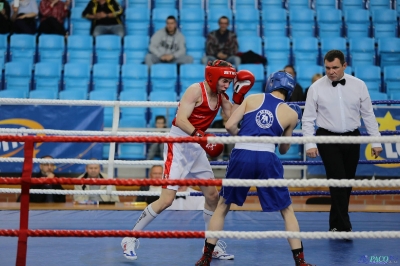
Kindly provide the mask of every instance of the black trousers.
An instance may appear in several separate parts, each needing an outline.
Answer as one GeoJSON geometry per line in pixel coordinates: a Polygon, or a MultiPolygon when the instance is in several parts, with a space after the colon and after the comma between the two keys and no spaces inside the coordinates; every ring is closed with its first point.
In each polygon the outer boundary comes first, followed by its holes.
{"type": "Polygon", "coordinates": [[[53,17],[49,17],[41,22],[39,26],[38,33],[41,34],[55,34],[64,36],[66,33],[66,31],[63,24],[60,23],[57,19],[53,17]]]}
{"type": "MultiPolygon", "coordinates": [[[[326,174],[328,179],[354,179],[360,155],[360,144],[317,144],[317,147],[325,168],[326,174]]],[[[352,187],[329,187],[331,198],[331,205],[329,221],[329,231],[335,228],[339,231],[350,231],[352,228],[348,212],[349,201],[352,187]]],[[[360,134],[358,129],[350,132],[340,133],[334,133],[320,127],[316,132],[317,136],[325,135],[330,136],[359,136],[360,134]]]]}

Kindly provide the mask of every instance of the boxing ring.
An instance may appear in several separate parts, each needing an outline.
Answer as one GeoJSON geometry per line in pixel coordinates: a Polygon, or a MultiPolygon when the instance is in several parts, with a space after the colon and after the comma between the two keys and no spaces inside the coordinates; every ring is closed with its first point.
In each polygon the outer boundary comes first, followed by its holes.
{"type": "MultiPolygon", "coordinates": [[[[180,142],[237,143],[296,143],[303,144],[308,142],[327,143],[367,143],[372,142],[389,143],[400,142],[400,136],[362,137],[283,137],[279,138],[263,137],[209,137],[205,138],[191,137],[170,137],[141,133],[128,137],[126,132],[120,134],[114,127],[118,127],[117,121],[109,133],[75,132],[65,136],[21,136],[4,135],[0,135],[0,141],[25,142],[24,158],[8,158],[15,162],[23,160],[23,169],[22,178],[0,178],[0,184],[21,184],[21,211],[0,211],[0,265],[181,265],[193,265],[200,256],[205,237],[220,237],[228,244],[228,252],[236,255],[233,261],[223,261],[213,260],[211,265],[293,265],[293,260],[286,238],[299,236],[303,241],[307,261],[312,264],[323,265],[400,264],[399,240],[400,236],[400,213],[349,213],[355,232],[327,232],[328,212],[295,212],[302,232],[285,232],[283,222],[279,213],[270,213],[243,211],[235,211],[228,213],[224,230],[220,232],[204,231],[204,223],[201,211],[164,211],[143,231],[130,231],[142,211],[49,211],[29,210],[29,188],[31,184],[87,184],[128,186],[135,185],[160,185],[265,186],[313,187],[342,186],[369,187],[380,188],[385,187],[400,188],[400,180],[303,180],[169,180],[73,179],[69,178],[47,179],[31,179],[33,163],[44,162],[59,163],[60,159],[33,159],[34,142],[107,142],[112,144],[125,142],[168,143],[180,142]],[[137,261],[127,261],[122,255],[120,240],[126,236],[133,236],[141,239],[137,261]],[[353,241],[343,241],[349,238],[353,241]]],[[[106,161],[78,160],[82,164],[98,163],[112,165],[151,165],[152,161],[130,162],[113,160],[110,155],[110,160],[106,161]]],[[[138,195],[138,192],[107,191],[106,193],[121,195],[138,195]]],[[[67,161],[77,163],[77,160],[61,159],[62,162],[67,161]]],[[[73,101],[88,105],[89,101],[73,101]]],[[[31,191],[31,193],[46,193],[42,191],[31,191]]],[[[383,163],[394,163],[398,161],[388,161],[383,163]]],[[[71,192],[59,191],[63,193],[73,194],[71,192]]],[[[95,192],[81,191],[86,194],[95,192]]],[[[8,160],[0,160],[3,164],[8,160]]],[[[61,132],[52,132],[56,135],[61,132]]]]}

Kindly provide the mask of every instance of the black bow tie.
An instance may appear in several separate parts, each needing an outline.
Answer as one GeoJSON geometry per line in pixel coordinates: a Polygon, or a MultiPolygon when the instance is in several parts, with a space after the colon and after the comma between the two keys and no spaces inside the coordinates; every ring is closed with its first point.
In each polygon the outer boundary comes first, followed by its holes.
{"type": "Polygon", "coordinates": [[[181,198],[186,199],[186,196],[176,196],[175,199],[177,199],[181,198]]]}
{"type": "Polygon", "coordinates": [[[340,83],[341,85],[345,85],[346,81],[345,79],[342,79],[338,81],[332,81],[332,86],[335,87],[340,83]]]}

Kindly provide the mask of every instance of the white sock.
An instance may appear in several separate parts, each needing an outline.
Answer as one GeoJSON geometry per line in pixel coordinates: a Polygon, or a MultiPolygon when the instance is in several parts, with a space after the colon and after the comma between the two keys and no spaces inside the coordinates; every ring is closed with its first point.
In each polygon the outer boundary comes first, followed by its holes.
{"type": "Polygon", "coordinates": [[[133,230],[137,231],[142,230],[155,219],[158,215],[159,214],[155,213],[150,204],[150,205],[147,206],[137,221],[132,230],[133,230]]]}
{"type": "Polygon", "coordinates": [[[208,226],[212,216],[214,212],[206,209],[204,209],[203,212],[203,218],[205,222],[205,228],[206,232],[208,230],[208,226]]]}

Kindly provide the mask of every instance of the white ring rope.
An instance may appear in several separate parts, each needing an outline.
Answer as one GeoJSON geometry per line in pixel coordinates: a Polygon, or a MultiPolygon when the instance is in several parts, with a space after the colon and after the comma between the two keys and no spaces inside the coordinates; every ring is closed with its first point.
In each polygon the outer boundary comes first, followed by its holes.
{"type": "Polygon", "coordinates": [[[59,100],[37,99],[27,99],[5,98],[0,98],[0,105],[11,105],[9,104],[18,105],[63,105],[86,106],[109,106],[113,107],[117,105],[120,107],[177,107],[179,102],[154,101],[106,101],[84,100],[59,100]]]}
{"type": "Polygon", "coordinates": [[[250,239],[279,238],[287,238],[310,239],[354,239],[377,238],[400,238],[400,231],[376,231],[372,232],[370,231],[348,232],[303,232],[281,231],[254,231],[250,232],[234,231],[205,231],[205,238],[227,238],[250,239]]]}

